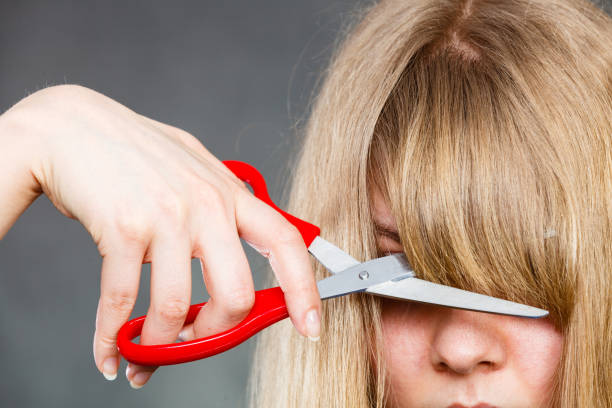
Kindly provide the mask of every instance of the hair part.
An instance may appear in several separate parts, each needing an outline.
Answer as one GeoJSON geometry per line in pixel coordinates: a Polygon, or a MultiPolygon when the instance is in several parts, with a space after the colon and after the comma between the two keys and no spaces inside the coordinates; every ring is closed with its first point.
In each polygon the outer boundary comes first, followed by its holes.
{"type": "MultiPolygon", "coordinates": [[[[321,226],[322,235],[362,261],[378,255],[370,206],[371,188],[378,188],[391,204],[407,258],[417,274],[425,279],[548,309],[553,322],[564,335],[564,350],[551,405],[563,407],[612,406],[612,337],[610,272],[612,268],[612,42],[612,20],[586,1],[401,1],[384,1],[372,7],[347,38],[334,59],[310,117],[293,182],[290,211],[321,226]]],[[[321,343],[312,343],[300,337],[288,321],[270,328],[259,336],[251,384],[251,405],[266,407],[385,407],[387,386],[381,349],[380,302],[376,297],[356,294],[324,301],[321,343]]],[[[317,280],[328,274],[316,264],[317,280]]]]}

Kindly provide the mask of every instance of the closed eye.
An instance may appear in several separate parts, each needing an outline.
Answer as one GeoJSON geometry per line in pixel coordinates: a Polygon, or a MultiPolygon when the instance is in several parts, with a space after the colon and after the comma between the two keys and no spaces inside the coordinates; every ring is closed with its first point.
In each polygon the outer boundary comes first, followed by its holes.
{"type": "Polygon", "coordinates": [[[379,224],[375,224],[376,238],[378,254],[380,256],[384,256],[403,251],[403,247],[401,243],[401,240],[397,231],[385,226],[379,224]]]}
{"type": "Polygon", "coordinates": [[[384,237],[392,240],[397,243],[401,245],[401,240],[397,231],[383,225],[375,224],[375,229],[377,234],[384,237]]]}

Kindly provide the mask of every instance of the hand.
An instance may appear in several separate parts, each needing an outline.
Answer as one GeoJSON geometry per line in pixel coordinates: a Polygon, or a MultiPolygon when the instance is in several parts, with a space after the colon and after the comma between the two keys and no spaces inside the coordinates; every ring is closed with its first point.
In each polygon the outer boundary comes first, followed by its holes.
{"type": "MultiPolygon", "coordinates": [[[[190,260],[194,257],[200,258],[205,285],[211,297],[193,324],[180,335],[185,339],[204,337],[233,327],[246,317],[254,302],[254,286],[248,263],[239,240],[239,235],[269,258],[273,270],[284,292],[290,317],[297,330],[305,336],[318,337],[321,305],[308,254],[299,232],[276,211],[253,196],[243,184],[193,136],[182,130],[147,118],[94,91],[82,87],[69,85],[48,88],[27,97],[4,114],[2,119],[14,124],[5,128],[23,131],[25,139],[37,141],[30,146],[40,146],[31,165],[31,172],[42,190],[62,213],[81,222],[94,239],[102,256],[101,291],[98,307],[94,340],[94,355],[96,366],[108,379],[115,379],[119,363],[116,339],[120,327],[128,320],[136,300],[142,262],[151,262],[151,301],[141,336],[141,344],[158,344],[174,342],[182,328],[191,298],[190,260]],[[316,313],[308,325],[306,315],[310,310],[316,313]]],[[[147,382],[155,368],[129,365],[126,374],[133,387],[138,388],[147,382]]]]}

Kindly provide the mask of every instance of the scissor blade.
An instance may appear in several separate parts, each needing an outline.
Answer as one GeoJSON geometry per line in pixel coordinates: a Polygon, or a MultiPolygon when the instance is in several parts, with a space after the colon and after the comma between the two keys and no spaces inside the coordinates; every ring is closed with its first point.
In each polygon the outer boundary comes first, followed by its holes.
{"type": "Polygon", "coordinates": [[[548,315],[547,311],[537,308],[459,289],[414,278],[380,283],[365,290],[369,293],[386,297],[429,303],[456,308],[515,316],[536,318],[548,315]]]}
{"type": "Polygon", "coordinates": [[[317,236],[312,242],[308,248],[309,252],[332,273],[336,274],[360,263],[348,254],[342,250],[319,236],[317,236]]]}
{"type": "Polygon", "coordinates": [[[321,299],[327,299],[351,293],[363,291],[369,287],[377,284],[396,279],[402,279],[414,276],[414,273],[408,264],[403,254],[395,254],[389,256],[378,258],[362,263],[356,265],[320,281],[317,284],[321,299]]]}

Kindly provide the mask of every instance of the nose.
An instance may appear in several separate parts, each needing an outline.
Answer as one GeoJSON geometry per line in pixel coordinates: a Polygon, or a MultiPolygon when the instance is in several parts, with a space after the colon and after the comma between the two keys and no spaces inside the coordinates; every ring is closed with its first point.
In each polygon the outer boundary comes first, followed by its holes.
{"type": "Polygon", "coordinates": [[[439,322],[434,333],[431,351],[431,362],[436,370],[463,375],[469,374],[476,370],[496,370],[501,368],[506,360],[505,350],[502,339],[494,324],[494,318],[500,316],[488,315],[483,313],[452,309],[447,309],[444,316],[439,322]]]}

